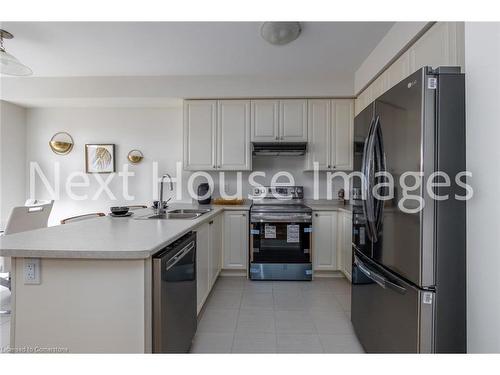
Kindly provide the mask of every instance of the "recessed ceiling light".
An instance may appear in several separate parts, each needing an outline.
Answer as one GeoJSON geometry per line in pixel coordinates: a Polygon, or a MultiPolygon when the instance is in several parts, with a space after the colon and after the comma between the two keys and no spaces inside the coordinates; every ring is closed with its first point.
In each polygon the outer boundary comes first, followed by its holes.
{"type": "Polygon", "coordinates": [[[262,25],[260,30],[262,38],[271,44],[276,45],[282,45],[287,44],[297,39],[302,31],[300,22],[264,22],[262,25]]]}
{"type": "Polygon", "coordinates": [[[3,39],[12,39],[14,35],[4,30],[0,29],[0,73],[9,75],[20,76],[27,76],[32,74],[32,70],[28,67],[21,63],[17,58],[5,51],[3,43],[3,39]]]}

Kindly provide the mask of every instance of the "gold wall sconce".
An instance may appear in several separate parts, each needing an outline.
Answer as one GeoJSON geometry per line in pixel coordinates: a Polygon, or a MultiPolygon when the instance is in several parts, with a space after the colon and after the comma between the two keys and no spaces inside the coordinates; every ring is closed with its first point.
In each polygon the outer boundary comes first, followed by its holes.
{"type": "Polygon", "coordinates": [[[143,160],[144,156],[142,152],[139,150],[134,150],[136,149],[132,150],[128,153],[127,158],[131,164],[137,164],[139,163],[143,160]]]}
{"type": "Polygon", "coordinates": [[[66,132],[58,132],[53,136],[49,142],[49,146],[54,153],[60,155],[65,155],[70,153],[73,147],[74,142],[70,134],[66,132]]]}

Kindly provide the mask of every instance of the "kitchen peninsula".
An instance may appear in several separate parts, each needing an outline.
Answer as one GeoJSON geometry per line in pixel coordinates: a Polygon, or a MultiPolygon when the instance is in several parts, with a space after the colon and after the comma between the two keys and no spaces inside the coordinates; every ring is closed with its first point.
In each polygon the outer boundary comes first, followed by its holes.
{"type": "MultiPolygon", "coordinates": [[[[150,209],[136,211],[132,218],[103,217],[80,222],[0,237],[0,256],[12,257],[12,326],[10,340],[10,348],[48,348],[53,350],[83,353],[90,352],[148,353],[152,351],[152,256],[166,246],[188,232],[201,228],[218,217],[229,215],[229,224],[235,213],[245,219],[239,221],[247,224],[249,205],[235,206],[213,206],[211,211],[193,220],[136,220],[136,218],[153,213],[150,209]],[[40,258],[40,284],[26,284],[24,278],[24,263],[28,258],[40,258]]],[[[208,260],[205,253],[211,249],[207,241],[198,238],[198,253],[208,260]]],[[[210,290],[210,283],[207,272],[207,282],[205,300],[210,290]]],[[[175,205],[175,208],[193,208],[189,205],[175,205]]],[[[218,264],[215,278],[223,265],[218,264]]]]}

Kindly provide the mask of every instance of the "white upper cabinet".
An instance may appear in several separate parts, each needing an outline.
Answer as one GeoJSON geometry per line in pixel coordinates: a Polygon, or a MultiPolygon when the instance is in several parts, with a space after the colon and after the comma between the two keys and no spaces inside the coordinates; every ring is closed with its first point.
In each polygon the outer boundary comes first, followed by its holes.
{"type": "Polygon", "coordinates": [[[279,141],[279,100],[251,100],[251,140],[254,142],[274,142],[279,141]]]}
{"type": "Polygon", "coordinates": [[[217,156],[216,147],[217,106],[217,100],[186,100],[184,103],[184,168],[187,170],[212,170],[216,169],[216,160],[217,156]]]}
{"type": "Polygon", "coordinates": [[[459,66],[464,67],[464,22],[437,22],[418,39],[414,44],[386,69],[383,73],[358,95],[356,100],[355,111],[356,115],[380,95],[395,85],[414,72],[425,66],[430,66],[434,68],[441,66],[459,66]]]}
{"type": "Polygon", "coordinates": [[[184,169],[189,170],[251,170],[250,117],[250,100],[185,100],[184,105],[184,169]]]}
{"type": "MultiPolygon", "coordinates": [[[[372,83],[371,88],[371,101],[374,100],[384,93],[388,88],[387,76],[384,71],[384,73],[382,74],[372,83]]],[[[368,103],[365,104],[369,104],[369,101],[368,103]]]]}
{"type": "Polygon", "coordinates": [[[288,100],[280,100],[279,119],[279,134],[280,141],[297,142],[307,142],[307,99],[290,99],[288,100]]]}
{"type": "Polygon", "coordinates": [[[320,170],[326,170],[330,168],[331,162],[331,129],[332,125],[331,120],[331,100],[325,99],[308,100],[308,169],[313,169],[315,161],[317,163],[320,170]]]}
{"type": "Polygon", "coordinates": [[[338,170],[348,171],[353,169],[353,129],[354,107],[353,100],[349,99],[344,100],[332,100],[332,119],[333,123],[332,130],[332,138],[331,143],[333,146],[331,164],[333,169],[338,170]]]}
{"type": "Polygon", "coordinates": [[[458,28],[458,23],[452,22],[439,22],[434,25],[419,39],[415,43],[410,50],[410,71],[413,72],[424,66],[430,66],[434,68],[440,66],[461,65],[459,54],[459,49],[457,40],[458,28]]]}
{"type": "Polygon", "coordinates": [[[251,170],[251,165],[250,123],[250,100],[220,100],[218,104],[217,148],[217,169],[224,170],[251,170]]]}
{"type": "Polygon", "coordinates": [[[372,91],[373,87],[370,85],[364,90],[359,94],[355,101],[355,105],[356,109],[355,114],[356,115],[362,111],[365,108],[372,102],[372,91]]]}
{"type": "Polygon", "coordinates": [[[335,99],[333,100],[323,99],[308,100],[308,147],[307,164],[306,169],[311,170],[314,168],[314,163],[317,162],[320,170],[352,170],[353,146],[353,131],[354,101],[351,99],[335,99]]]}
{"type": "Polygon", "coordinates": [[[410,52],[408,51],[402,55],[387,69],[385,73],[387,76],[387,82],[388,88],[391,88],[404,79],[410,74],[410,52]]]}

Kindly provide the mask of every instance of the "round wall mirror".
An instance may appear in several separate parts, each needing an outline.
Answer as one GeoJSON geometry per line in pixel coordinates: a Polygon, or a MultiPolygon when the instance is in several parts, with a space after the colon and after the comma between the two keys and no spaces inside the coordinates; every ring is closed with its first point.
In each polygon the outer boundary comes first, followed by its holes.
{"type": "Polygon", "coordinates": [[[58,132],[50,139],[49,145],[53,152],[59,155],[63,155],[67,154],[72,150],[74,143],[71,135],[65,132],[58,132]]]}
{"type": "Polygon", "coordinates": [[[127,157],[131,164],[137,164],[139,163],[143,160],[144,156],[140,150],[132,150],[129,152],[127,157]]]}

